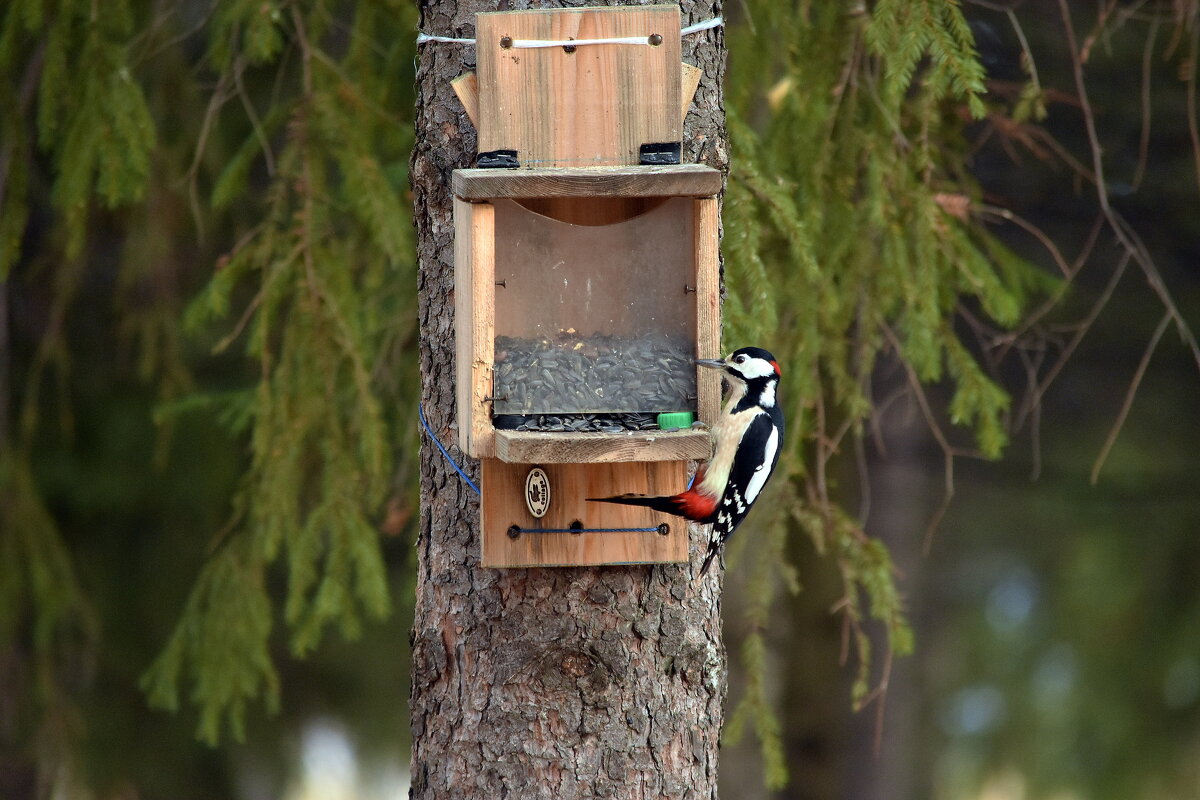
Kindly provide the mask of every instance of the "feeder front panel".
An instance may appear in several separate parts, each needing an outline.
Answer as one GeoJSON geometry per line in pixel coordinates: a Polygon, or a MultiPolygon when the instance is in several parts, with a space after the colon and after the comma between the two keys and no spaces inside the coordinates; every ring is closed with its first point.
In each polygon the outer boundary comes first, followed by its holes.
{"type": "Polygon", "coordinates": [[[637,413],[696,411],[696,306],[693,295],[695,284],[695,202],[689,198],[646,198],[643,212],[615,222],[605,222],[606,213],[589,214],[588,203],[579,200],[566,215],[570,222],[541,214],[514,200],[496,200],[494,391],[494,414],[637,413]]]}

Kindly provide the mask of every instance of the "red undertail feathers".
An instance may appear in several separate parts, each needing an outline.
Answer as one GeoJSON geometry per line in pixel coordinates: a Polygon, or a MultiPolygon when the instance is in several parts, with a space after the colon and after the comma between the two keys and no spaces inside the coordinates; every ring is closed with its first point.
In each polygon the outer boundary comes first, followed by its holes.
{"type": "Polygon", "coordinates": [[[651,496],[636,494],[627,494],[604,498],[588,498],[589,501],[602,502],[648,507],[657,511],[683,517],[690,520],[701,522],[710,521],[717,507],[718,498],[700,491],[695,484],[693,488],[674,496],[651,496]]]}

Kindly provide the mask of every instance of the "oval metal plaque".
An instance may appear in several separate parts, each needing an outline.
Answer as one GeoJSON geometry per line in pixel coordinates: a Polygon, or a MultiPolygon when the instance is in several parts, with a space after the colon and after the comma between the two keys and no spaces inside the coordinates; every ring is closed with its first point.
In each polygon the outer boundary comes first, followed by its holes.
{"type": "Polygon", "coordinates": [[[529,511],[536,518],[541,518],[547,513],[551,500],[549,479],[545,471],[535,466],[528,474],[525,483],[525,500],[529,511]]]}

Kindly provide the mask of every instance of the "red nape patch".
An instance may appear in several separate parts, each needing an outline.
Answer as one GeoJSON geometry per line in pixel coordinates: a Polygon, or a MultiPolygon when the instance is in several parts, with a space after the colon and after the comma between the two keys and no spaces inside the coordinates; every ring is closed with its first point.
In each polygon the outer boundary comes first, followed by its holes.
{"type": "Polygon", "coordinates": [[[781,375],[781,371],[778,363],[774,360],[770,362],[774,369],[775,373],[777,376],[781,375]]]}
{"type": "Polygon", "coordinates": [[[704,520],[710,517],[716,509],[718,501],[718,497],[701,492],[698,488],[693,488],[675,497],[681,515],[689,519],[697,521],[704,520]]]}

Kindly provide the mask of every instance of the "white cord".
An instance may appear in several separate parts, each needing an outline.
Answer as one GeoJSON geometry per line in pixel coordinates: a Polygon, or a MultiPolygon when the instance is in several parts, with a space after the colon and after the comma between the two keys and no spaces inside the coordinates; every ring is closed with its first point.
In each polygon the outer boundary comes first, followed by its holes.
{"type": "Polygon", "coordinates": [[[427,34],[422,32],[418,34],[416,41],[418,45],[430,42],[463,43],[464,44],[475,44],[475,38],[459,38],[444,36],[439,36],[427,34]]]}
{"type": "Polygon", "coordinates": [[[723,25],[723,18],[719,16],[708,20],[685,27],[681,31],[681,36],[684,36],[721,26],[723,25]]]}
{"type": "MultiPolygon", "coordinates": [[[[601,44],[617,44],[650,45],[650,36],[642,37],[621,37],[573,40],[512,40],[510,47],[523,49],[574,46],[581,46],[601,44]]],[[[476,44],[475,38],[460,38],[419,33],[416,41],[418,45],[430,42],[437,42],[471,44],[476,44]]],[[[682,37],[723,25],[723,18],[719,16],[708,20],[685,27],[680,31],[682,37]]]]}

